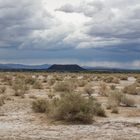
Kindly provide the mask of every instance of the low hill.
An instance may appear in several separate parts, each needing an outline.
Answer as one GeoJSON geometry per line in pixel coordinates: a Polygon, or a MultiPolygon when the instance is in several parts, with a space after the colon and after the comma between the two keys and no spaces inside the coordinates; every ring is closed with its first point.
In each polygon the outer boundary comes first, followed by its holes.
{"type": "Polygon", "coordinates": [[[73,72],[80,71],[84,71],[85,69],[81,67],[80,66],[75,64],[76,65],[59,65],[55,64],[48,68],[49,71],[69,71],[73,72]]]}

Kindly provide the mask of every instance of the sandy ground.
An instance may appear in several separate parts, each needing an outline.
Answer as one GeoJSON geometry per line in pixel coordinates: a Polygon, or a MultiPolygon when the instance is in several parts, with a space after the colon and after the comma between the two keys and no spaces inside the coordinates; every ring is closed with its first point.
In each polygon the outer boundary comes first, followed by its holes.
{"type": "MultiPolygon", "coordinates": [[[[140,108],[139,103],[137,108],[128,108],[122,109],[120,113],[118,114],[110,115],[110,113],[107,113],[107,117],[105,118],[95,118],[96,121],[92,123],[94,124],[88,125],[71,125],[53,122],[48,121],[46,115],[38,114],[34,113],[31,108],[31,100],[34,100],[33,99],[26,97],[24,98],[11,96],[11,99],[6,101],[4,105],[0,108],[0,140],[70,140],[68,139],[75,140],[140,140],[140,108]],[[135,111],[138,114],[134,114],[135,111]]],[[[121,84],[125,84],[124,85],[130,84],[130,82],[127,83],[125,82],[121,84]]],[[[104,101],[104,97],[100,99],[104,101]]],[[[46,94],[43,92],[42,90],[42,94],[46,94]]]]}
{"type": "Polygon", "coordinates": [[[44,118],[45,116],[38,115],[34,114],[30,108],[30,102],[24,99],[20,99],[18,98],[11,101],[6,101],[9,103],[6,103],[1,111],[0,122],[0,139],[3,140],[35,140],[49,140],[49,139],[53,140],[57,139],[62,140],[66,140],[70,139],[75,140],[94,140],[92,139],[101,140],[140,140],[140,118],[138,117],[133,118],[131,117],[118,117],[114,118],[114,117],[103,118],[99,119],[91,125],[58,125],[60,124],[50,125],[44,118]]]}

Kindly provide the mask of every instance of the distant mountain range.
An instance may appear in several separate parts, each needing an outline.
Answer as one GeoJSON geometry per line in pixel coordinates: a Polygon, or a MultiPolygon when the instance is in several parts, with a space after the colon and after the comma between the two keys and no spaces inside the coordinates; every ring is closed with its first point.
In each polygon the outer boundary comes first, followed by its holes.
{"type": "Polygon", "coordinates": [[[47,64],[41,65],[31,65],[15,64],[0,64],[0,70],[41,70],[56,71],[86,71],[84,70],[93,71],[97,71],[101,72],[99,71],[103,72],[101,71],[108,72],[126,72],[133,71],[140,72],[140,70],[123,69],[115,68],[99,67],[91,67],[85,66],[81,67],[81,66],[74,64],[76,65],[60,65],[56,64],[52,65],[47,64]]]}
{"type": "Polygon", "coordinates": [[[47,64],[41,65],[29,65],[15,64],[0,64],[0,69],[47,69],[52,65],[47,64]]]}

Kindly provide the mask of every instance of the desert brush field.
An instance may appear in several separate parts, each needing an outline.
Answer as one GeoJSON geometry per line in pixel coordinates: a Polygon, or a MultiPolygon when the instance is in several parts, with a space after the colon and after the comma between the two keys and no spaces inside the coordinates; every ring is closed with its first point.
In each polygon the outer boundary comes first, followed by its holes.
{"type": "Polygon", "coordinates": [[[140,140],[140,74],[108,74],[102,73],[98,74],[90,73],[58,73],[36,72],[0,72],[0,140],[67,140],[71,139],[72,140],[140,140]]]}

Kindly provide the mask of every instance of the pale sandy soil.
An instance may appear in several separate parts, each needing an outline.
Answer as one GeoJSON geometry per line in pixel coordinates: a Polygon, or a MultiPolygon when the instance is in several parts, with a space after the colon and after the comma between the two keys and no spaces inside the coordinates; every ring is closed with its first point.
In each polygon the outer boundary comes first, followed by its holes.
{"type": "MultiPolygon", "coordinates": [[[[45,115],[34,113],[31,108],[31,103],[32,99],[28,97],[30,95],[43,96],[45,97],[46,92],[42,91],[35,91],[33,90],[29,92],[31,92],[22,99],[21,97],[10,96],[10,100],[6,100],[5,104],[0,108],[0,140],[71,140],[126,140],[140,140],[140,96],[137,96],[137,107],[131,108],[120,108],[120,113],[118,114],[111,114],[108,110],[107,113],[107,117],[105,118],[101,118],[97,117],[93,123],[94,124],[88,125],[78,125],[70,124],[72,125],[64,124],[63,124],[59,122],[50,122],[50,120],[47,120],[47,116],[45,115]]],[[[126,85],[133,83],[133,82],[130,77],[130,81],[123,81],[121,82],[121,86],[119,84],[118,87],[120,87],[126,85]]],[[[106,98],[102,97],[98,97],[98,98],[102,103],[106,103],[106,98]]],[[[95,89],[97,88],[95,85],[95,89]]]]}

